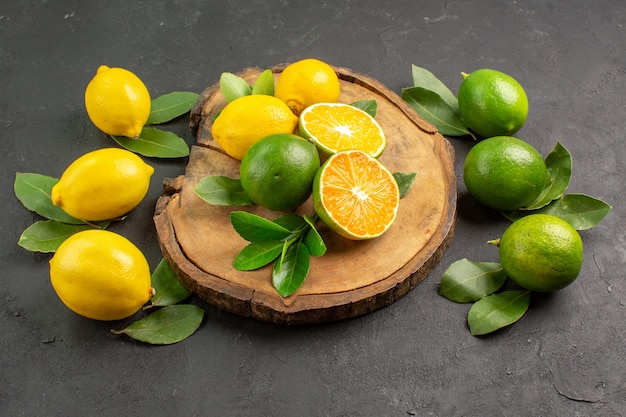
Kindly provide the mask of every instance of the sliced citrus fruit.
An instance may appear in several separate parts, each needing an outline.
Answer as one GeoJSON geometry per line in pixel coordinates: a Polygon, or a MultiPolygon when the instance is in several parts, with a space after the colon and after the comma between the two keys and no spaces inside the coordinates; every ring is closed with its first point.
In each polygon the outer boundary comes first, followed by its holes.
{"type": "Polygon", "coordinates": [[[359,150],[339,151],[328,158],[316,174],[313,185],[313,202],[316,213],[325,224],[340,235],[353,240],[362,240],[374,238],[383,234],[393,223],[397,215],[400,198],[399,190],[396,180],[387,168],[378,160],[359,150]]]}
{"type": "Polygon", "coordinates": [[[299,131],[302,136],[314,142],[323,157],[327,157],[337,152],[345,150],[361,150],[374,157],[380,156],[385,148],[386,140],[383,130],[377,121],[366,112],[349,104],[337,103],[317,103],[306,108],[299,117],[299,131]]]}

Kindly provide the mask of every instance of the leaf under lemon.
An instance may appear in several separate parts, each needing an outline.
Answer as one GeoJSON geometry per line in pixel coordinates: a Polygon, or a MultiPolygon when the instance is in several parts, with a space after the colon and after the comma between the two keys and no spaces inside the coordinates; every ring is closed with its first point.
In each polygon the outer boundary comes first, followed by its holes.
{"type": "Polygon", "coordinates": [[[92,226],[85,224],[71,224],[63,223],[51,220],[36,222],[23,231],[19,239],[18,245],[27,250],[35,252],[50,253],[55,252],[61,243],[70,236],[81,231],[92,229],[92,226]]]}
{"type": "Polygon", "coordinates": [[[166,259],[162,259],[157,266],[151,275],[151,283],[156,293],[150,299],[152,306],[162,306],[173,305],[185,300],[191,296],[191,292],[185,288],[179,280],[166,259]]]}
{"type": "Polygon", "coordinates": [[[52,203],[51,194],[52,188],[60,179],[44,175],[33,173],[17,173],[14,182],[14,192],[19,201],[29,210],[34,212],[48,219],[63,223],[72,224],[85,224],[84,221],[74,218],[52,203]]]}
{"type": "Polygon", "coordinates": [[[251,94],[255,94],[268,95],[273,96],[275,87],[273,72],[269,69],[265,69],[259,76],[253,85],[251,90],[251,94]]]}
{"type": "Polygon", "coordinates": [[[189,155],[189,148],[185,141],[174,133],[155,128],[144,127],[137,138],[131,138],[120,136],[111,136],[119,145],[128,150],[147,157],[170,158],[175,158],[184,157],[189,155]]]}
{"type": "Polygon", "coordinates": [[[177,343],[185,339],[194,333],[199,327],[202,321],[205,311],[201,308],[190,304],[177,304],[161,308],[148,316],[133,323],[124,329],[111,331],[115,334],[125,334],[134,339],[147,343],[159,345],[164,345],[177,343]]]}
{"type": "Polygon", "coordinates": [[[151,105],[151,110],[146,125],[166,123],[189,112],[199,98],[198,94],[191,92],[173,92],[158,97],[152,100],[151,105]]]}
{"type": "Polygon", "coordinates": [[[232,73],[228,72],[223,72],[220,77],[219,86],[220,84],[220,91],[228,103],[240,97],[252,94],[252,90],[249,84],[242,78],[232,73]]]}

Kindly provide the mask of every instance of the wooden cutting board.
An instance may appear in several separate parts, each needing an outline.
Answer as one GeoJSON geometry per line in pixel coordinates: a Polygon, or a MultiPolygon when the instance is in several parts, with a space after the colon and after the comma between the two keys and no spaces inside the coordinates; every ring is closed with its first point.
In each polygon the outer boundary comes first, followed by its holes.
{"type": "MultiPolygon", "coordinates": [[[[386,133],[388,145],[380,159],[392,172],[416,172],[416,179],[410,191],[401,201],[396,221],[382,237],[367,241],[351,241],[339,236],[320,223],[318,228],[328,248],[324,256],[311,259],[310,271],[303,285],[291,296],[283,299],[274,289],[271,282],[271,265],[255,271],[244,272],[235,270],[232,265],[236,254],[248,243],[235,232],[230,223],[229,215],[232,210],[246,210],[273,220],[279,214],[256,206],[236,207],[213,206],[200,199],[193,191],[194,186],[206,176],[217,175],[239,178],[239,162],[224,154],[211,137],[211,128],[214,117],[226,104],[217,83],[203,92],[191,113],[190,127],[198,140],[191,150],[185,175],[164,181],[164,194],[158,199],[154,219],[161,250],[183,284],[200,298],[221,309],[243,316],[276,323],[291,324],[318,323],[359,316],[393,303],[420,283],[437,264],[452,239],[456,205],[456,187],[454,169],[454,151],[450,143],[431,125],[423,120],[396,94],[374,79],[346,68],[335,68],[341,83],[340,102],[351,103],[360,100],[376,100],[378,107],[376,118],[386,133]]],[[[237,74],[252,84],[261,72],[258,68],[248,68],[237,74]]],[[[314,214],[310,200],[297,210],[301,214],[314,214]]],[[[272,68],[276,80],[285,65],[272,68]]]]}

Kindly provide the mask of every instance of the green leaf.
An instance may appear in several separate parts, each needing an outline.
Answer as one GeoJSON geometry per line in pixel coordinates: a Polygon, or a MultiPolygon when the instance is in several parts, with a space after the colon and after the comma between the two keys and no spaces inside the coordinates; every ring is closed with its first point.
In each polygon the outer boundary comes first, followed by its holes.
{"type": "Polygon", "coordinates": [[[458,101],[456,97],[447,86],[432,73],[424,68],[412,64],[412,74],[415,87],[419,87],[433,92],[439,96],[455,113],[459,114],[458,101]]]}
{"type": "Polygon", "coordinates": [[[191,92],[172,92],[158,97],[151,102],[151,110],[146,125],[161,124],[172,120],[189,112],[198,100],[199,96],[198,94],[191,92]]]}
{"type": "Polygon", "coordinates": [[[234,268],[241,271],[248,271],[260,268],[270,263],[278,257],[281,253],[285,243],[283,241],[275,240],[264,240],[260,241],[254,241],[249,244],[241,251],[237,255],[233,264],[234,268]]]}
{"type": "Polygon", "coordinates": [[[444,273],[441,280],[439,292],[440,295],[452,301],[459,303],[466,303],[476,301],[488,295],[492,294],[502,287],[506,281],[507,277],[499,263],[485,262],[475,262],[464,258],[453,263],[448,268],[444,273]]]}
{"type": "Polygon", "coordinates": [[[324,255],[327,251],[327,247],[324,241],[319,233],[315,228],[312,228],[307,231],[304,242],[308,249],[311,256],[319,257],[324,255]]]}
{"type": "Polygon", "coordinates": [[[468,313],[468,324],[472,335],[475,336],[487,334],[509,325],[519,320],[525,313],[529,307],[530,299],[530,292],[526,290],[520,290],[518,291],[507,291],[497,294],[486,296],[473,304],[468,313]]]}
{"type": "Polygon", "coordinates": [[[304,217],[305,221],[309,224],[310,228],[307,232],[304,242],[309,250],[310,255],[315,256],[321,256],[325,254],[327,250],[327,247],[323,239],[317,230],[315,226],[315,218],[310,218],[305,215],[304,217]]]}
{"type": "Polygon", "coordinates": [[[463,136],[471,134],[465,126],[458,113],[451,107],[438,95],[435,92],[419,87],[404,88],[401,93],[401,97],[423,118],[435,126],[441,134],[449,136],[463,136]]]}
{"type": "Polygon", "coordinates": [[[170,158],[175,158],[184,157],[189,155],[189,148],[185,141],[173,133],[156,128],[152,128],[144,127],[138,138],[129,138],[121,136],[112,136],[113,139],[121,146],[128,150],[147,157],[170,158]]]}
{"type": "Polygon", "coordinates": [[[269,240],[281,240],[291,235],[292,231],[276,223],[259,216],[243,211],[233,211],[230,215],[230,221],[235,230],[242,238],[250,242],[269,240]]]}
{"type": "Polygon", "coordinates": [[[259,76],[252,87],[251,94],[260,95],[265,95],[274,96],[274,77],[272,71],[269,69],[265,69],[259,76]]]}
{"type": "Polygon", "coordinates": [[[549,204],[539,209],[533,210],[521,210],[503,213],[509,220],[514,221],[524,216],[538,213],[549,214],[553,215],[567,221],[577,230],[584,230],[589,229],[599,224],[612,208],[610,205],[599,199],[583,194],[565,194],[559,199],[553,201],[549,204]]]}
{"type": "Polygon", "coordinates": [[[153,288],[155,289],[155,293],[150,301],[153,306],[164,306],[176,304],[190,297],[192,293],[184,287],[169,264],[166,259],[162,259],[153,272],[151,276],[151,283],[153,288]]]}
{"type": "Polygon", "coordinates": [[[407,173],[397,172],[393,174],[393,175],[399,187],[400,193],[400,198],[403,198],[408,192],[412,186],[414,182],[416,176],[416,172],[407,173]]]}
{"type": "Polygon", "coordinates": [[[52,187],[60,180],[56,178],[33,173],[17,173],[14,183],[14,192],[19,201],[29,210],[34,212],[45,218],[63,223],[74,224],[85,224],[85,222],[69,215],[64,211],[52,203],[51,196],[52,187]]]}
{"type": "Polygon", "coordinates": [[[374,100],[361,100],[351,103],[351,105],[364,111],[370,115],[370,116],[375,117],[377,113],[377,102],[374,100]]]}
{"type": "Polygon", "coordinates": [[[550,181],[548,185],[543,191],[536,201],[531,204],[522,210],[532,210],[540,208],[550,203],[550,202],[563,196],[569,184],[572,170],[572,161],[571,156],[568,150],[558,142],[545,159],[546,166],[550,177],[550,181]]]}
{"type": "Polygon", "coordinates": [[[164,345],[176,343],[185,339],[194,333],[199,327],[202,321],[204,314],[204,310],[194,305],[186,304],[180,304],[163,307],[146,317],[133,323],[124,329],[120,330],[111,330],[115,334],[125,334],[134,339],[151,344],[164,345]]]}
{"type": "Polygon", "coordinates": [[[200,198],[209,203],[214,205],[229,206],[234,206],[253,205],[254,203],[243,189],[240,180],[223,176],[210,176],[204,178],[197,183],[193,190],[200,198]]]}
{"type": "Polygon", "coordinates": [[[222,94],[227,102],[231,102],[237,98],[251,94],[251,88],[245,80],[238,76],[234,74],[227,72],[223,72],[220,77],[220,90],[222,94]]]}
{"type": "Polygon", "coordinates": [[[72,235],[81,231],[92,229],[92,227],[86,224],[79,225],[62,223],[52,220],[47,220],[37,222],[28,227],[21,235],[18,242],[18,245],[29,251],[48,253],[55,252],[60,244],[72,235]]]}
{"type": "Polygon", "coordinates": [[[300,229],[306,225],[305,219],[301,216],[297,214],[293,213],[287,213],[281,215],[273,220],[273,222],[283,227],[293,233],[297,230],[300,229]]]}
{"type": "Polygon", "coordinates": [[[310,255],[306,245],[300,242],[296,244],[288,247],[282,262],[275,262],[272,275],[272,282],[274,287],[282,297],[287,297],[295,292],[303,283],[308,273],[310,265],[310,255]]]}

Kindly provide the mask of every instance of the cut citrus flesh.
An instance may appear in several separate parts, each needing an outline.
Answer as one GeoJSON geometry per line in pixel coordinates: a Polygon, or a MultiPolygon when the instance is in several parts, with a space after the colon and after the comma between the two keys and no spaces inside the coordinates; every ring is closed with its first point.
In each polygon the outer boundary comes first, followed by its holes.
{"type": "Polygon", "coordinates": [[[322,155],[326,157],[343,150],[361,150],[374,157],[380,156],[386,145],[386,140],[383,130],[376,120],[366,112],[349,104],[337,103],[317,103],[306,108],[300,115],[299,126],[301,136],[313,141],[322,155]]]}
{"type": "Polygon", "coordinates": [[[313,201],[316,212],[322,221],[337,233],[349,239],[360,240],[375,238],[383,234],[393,223],[397,215],[400,198],[399,190],[396,180],[387,168],[378,160],[359,150],[351,150],[338,152],[327,159],[318,172],[314,181],[313,190],[313,201]]]}

